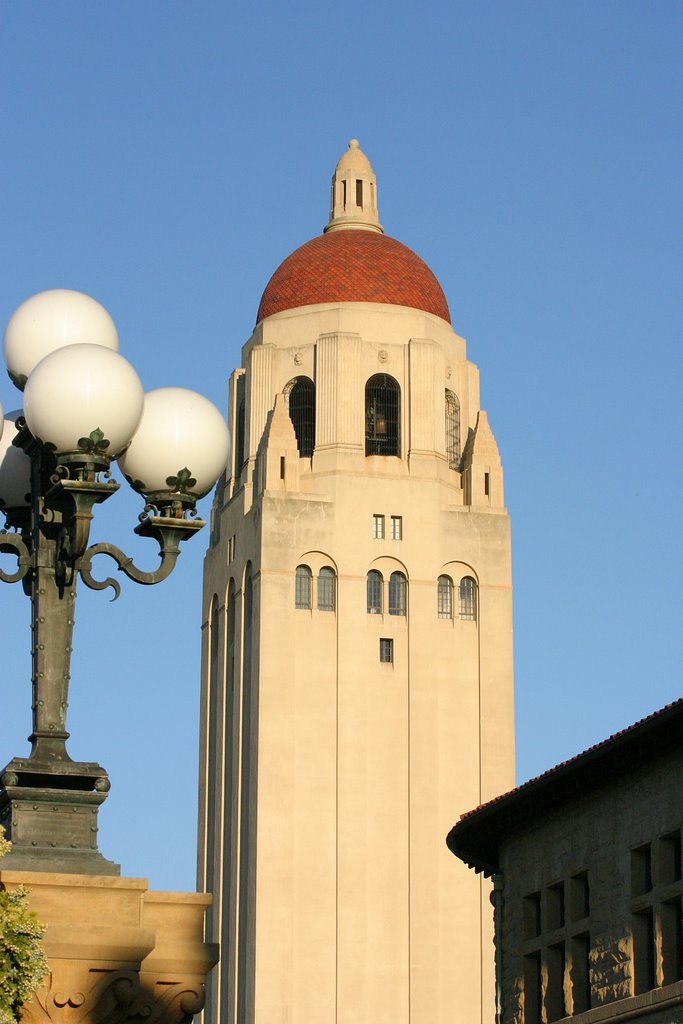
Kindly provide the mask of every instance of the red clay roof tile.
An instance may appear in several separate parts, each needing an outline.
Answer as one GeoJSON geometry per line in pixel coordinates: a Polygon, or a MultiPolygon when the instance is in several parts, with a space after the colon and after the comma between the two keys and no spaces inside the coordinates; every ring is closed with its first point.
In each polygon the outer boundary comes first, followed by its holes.
{"type": "Polygon", "coordinates": [[[264,291],[257,315],[257,323],[276,313],[301,306],[322,303],[355,302],[388,303],[420,309],[438,316],[450,323],[450,314],[445,296],[435,276],[423,260],[402,243],[386,235],[366,230],[338,230],[316,237],[305,243],[284,260],[273,274],[264,291]]]}

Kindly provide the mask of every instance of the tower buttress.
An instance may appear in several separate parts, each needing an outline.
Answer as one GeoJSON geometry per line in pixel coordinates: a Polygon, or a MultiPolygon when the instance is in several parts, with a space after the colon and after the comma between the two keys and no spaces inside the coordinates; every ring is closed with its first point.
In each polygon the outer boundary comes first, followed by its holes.
{"type": "Polygon", "coordinates": [[[463,486],[465,505],[498,509],[504,509],[503,484],[503,471],[498,448],[485,411],[479,410],[475,426],[468,439],[463,456],[463,486]]]}

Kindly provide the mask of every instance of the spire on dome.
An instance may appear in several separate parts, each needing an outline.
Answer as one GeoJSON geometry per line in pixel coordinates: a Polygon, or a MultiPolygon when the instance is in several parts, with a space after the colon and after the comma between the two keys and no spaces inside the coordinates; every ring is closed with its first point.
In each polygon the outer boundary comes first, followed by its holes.
{"type": "Polygon", "coordinates": [[[376,177],[368,159],[359,147],[358,139],[351,139],[348,144],[348,148],[338,162],[332,180],[332,190],[330,219],[324,231],[329,232],[344,229],[361,229],[384,233],[378,219],[376,185],[376,177]]]}

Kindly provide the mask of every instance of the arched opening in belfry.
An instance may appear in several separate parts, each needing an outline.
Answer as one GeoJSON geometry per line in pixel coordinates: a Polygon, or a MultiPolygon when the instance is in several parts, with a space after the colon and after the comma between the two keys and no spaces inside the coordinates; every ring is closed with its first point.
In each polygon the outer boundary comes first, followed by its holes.
{"type": "Polygon", "coordinates": [[[283,390],[287,399],[290,418],[293,425],[300,457],[312,457],[315,445],[315,383],[306,376],[298,376],[288,383],[283,390]]]}
{"type": "Polygon", "coordinates": [[[400,456],[400,387],[397,381],[389,375],[380,373],[372,376],[366,383],[365,396],[365,456],[372,455],[400,456]]]}
{"type": "Polygon", "coordinates": [[[445,444],[449,468],[457,470],[459,468],[461,452],[460,447],[460,406],[457,396],[453,391],[445,389],[445,444]]]}

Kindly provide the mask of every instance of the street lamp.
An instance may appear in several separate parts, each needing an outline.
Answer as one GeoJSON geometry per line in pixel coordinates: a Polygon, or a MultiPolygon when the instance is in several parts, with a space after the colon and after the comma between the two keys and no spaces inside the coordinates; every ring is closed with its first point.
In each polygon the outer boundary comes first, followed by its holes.
{"type": "Polygon", "coordinates": [[[57,289],[32,296],[14,313],[5,332],[4,348],[9,377],[24,393],[24,409],[5,414],[0,431],[0,506],[6,517],[6,529],[0,532],[0,551],[17,557],[16,571],[0,571],[0,581],[21,583],[31,602],[33,684],[31,750],[27,758],[13,758],[0,774],[0,822],[14,846],[4,865],[23,869],[118,875],[119,866],[105,859],[97,847],[97,815],[111,785],[106,772],[98,763],[72,761],[67,752],[66,712],[78,576],[91,589],[120,588],[113,578],[98,580],[93,575],[93,558],[100,553],[112,557],[121,573],[139,584],[154,585],[169,576],[176,562],[181,544],[205,524],[196,517],[196,501],[210,490],[226,463],[229,433],[221,413],[203,396],[181,388],[161,388],[146,394],[134,369],[118,352],[118,335],[109,314],[94,300],[78,292],[57,289]],[[144,571],[112,543],[88,545],[93,509],[120,489],[109,473],[116,459],[130,485],[146,500],[134,533],[157,541],[161,561],[156,571],[144,571]]]}

